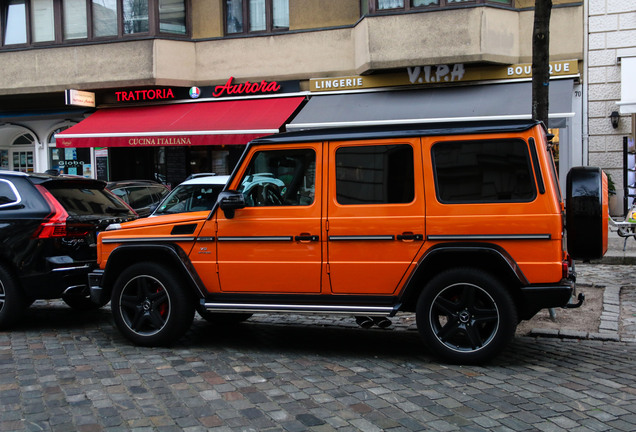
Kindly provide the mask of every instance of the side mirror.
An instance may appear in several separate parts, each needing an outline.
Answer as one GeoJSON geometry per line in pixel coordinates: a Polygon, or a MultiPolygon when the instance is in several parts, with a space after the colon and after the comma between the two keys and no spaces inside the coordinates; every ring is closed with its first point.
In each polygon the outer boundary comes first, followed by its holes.
{"type": "Polygon", "coordinates": [[[225,217],[229,219],[233,218],[235,214],[235,210],[240,209],[246,207],[245,199],[243,193],[233,190],[229,190],[223,191],[219,194],[218,200],[220,208],[224,211],[225,217]]]}

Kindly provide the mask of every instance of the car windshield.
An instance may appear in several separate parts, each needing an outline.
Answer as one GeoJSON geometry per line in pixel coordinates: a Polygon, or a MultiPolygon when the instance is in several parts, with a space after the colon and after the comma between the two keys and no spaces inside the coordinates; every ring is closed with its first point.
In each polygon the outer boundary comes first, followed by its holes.
{"type": "Polygon", "coordinates": [[[158,215],[211,210],[216,202],[218,195],[224,188],[224,184],[217,184],[213,185],[207,184],[193,184],[189,185],[179,185],[164,199],[154,213],[154,215],[158,215]]]}

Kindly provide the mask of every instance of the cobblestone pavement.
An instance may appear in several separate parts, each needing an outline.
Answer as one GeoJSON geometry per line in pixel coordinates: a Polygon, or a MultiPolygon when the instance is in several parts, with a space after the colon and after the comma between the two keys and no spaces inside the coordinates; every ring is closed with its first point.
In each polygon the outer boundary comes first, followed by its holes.
{"type": "Polygon", "coordinates": [[[605,287],[604,306],[601,318],[600,332],[611,333],[615,331],[622,341],[636,342],[636,268],[631,265],[598,265],[580,264],[576,267],[578,276],[577,280],[582,285],[593,285],[605,287]]]}
{"type": "MultiPolygon", "coordinates": [[[[268,431],[418,431],[479,431],[484,430],[507,431],[636,431],[636,342],[518,337],[498,359],[484,366],[442,365],[425,350],[407,314],[388,329],[360,329],[351,318],[257,315],[244,324],[224,327],[197,320],[183,341],[171,348],[139,348],[127,343],[113,326],[109,309],[90,313],[77,313],[59,303],[38,303],[29,310],[27,319],[13,331],[0,333],[0,431],[268,431]]],[[[580,282],[632,288],[636,283],[627,266],[579,266],[580,282]]],[[[634,289],[621,289],[629,298],[634,301],[634,289]]]]}

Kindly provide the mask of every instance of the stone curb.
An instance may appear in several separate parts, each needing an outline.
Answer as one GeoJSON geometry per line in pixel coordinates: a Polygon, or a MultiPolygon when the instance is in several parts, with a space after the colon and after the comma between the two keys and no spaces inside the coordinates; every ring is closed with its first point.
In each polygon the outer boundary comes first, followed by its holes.
{"type": "Polygon", "coordinates": [[[530,332],[530,336],[562,338],[567,339],[585,339],[603,341],[634,341],[635,339],[622,339],[619,334],[620,322],[619,324],[620,314],[620,293],[621,287],[615,286],[606,286],[603,296],[603,309],[600,317],[599,332],[588,332],[564,329],[547,329],[533,328],[530,332]]]}

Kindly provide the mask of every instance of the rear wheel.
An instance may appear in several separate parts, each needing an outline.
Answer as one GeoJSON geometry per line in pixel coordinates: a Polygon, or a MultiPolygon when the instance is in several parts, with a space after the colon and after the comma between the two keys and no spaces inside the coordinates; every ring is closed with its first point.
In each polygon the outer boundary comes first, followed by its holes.
{"type": "Polygon", "coordinates": [[[119,277],[114,286],[111,303],[111,307],[115,323],[124,336],[136,344],[144,346],[168,345],[179,339],[190,327],[194,318],[194,300],[182,282],[176,277],[174,273],[155,263],[138,263],[126,269],[119,277]]]}
{"type": "Polygon", "coordinates": [[[431,280],[419,298],[416,311],[417,327],[425,343],[439,356],[450,361],[460,363],[480,363],[493,357],[503,349],[514,336],[517,322],[517,313],[513,300],[500,282],[489,274],[479,270],[466,268],[447,270],[431,280]]]}
{"type": "Polygon", "coordinates": [[[23,294],[20,292],[19,287],[15,278],[4,266],[0,265],[0,329],[10,328],[22,315],[25,309],[28,305],[23,294]]]}

